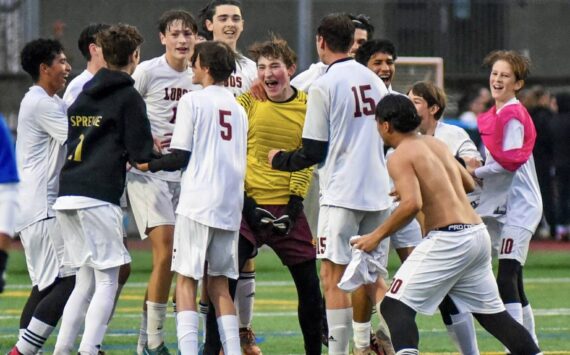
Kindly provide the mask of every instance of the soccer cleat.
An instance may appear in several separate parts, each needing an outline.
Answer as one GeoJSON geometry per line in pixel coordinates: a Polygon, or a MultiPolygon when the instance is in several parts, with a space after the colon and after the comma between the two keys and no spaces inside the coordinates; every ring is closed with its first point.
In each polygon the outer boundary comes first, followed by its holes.
{"type": "Polygon", "coordinates": [[[375,337],[376,343],[377,343],[380,350],[382,350],[385,355],[395,355],[396,353],[393,346],[390,338],[382,329],[378,329],[376,332],[375,337]]]}
{"type": "Polygon", "coordinates": [[[146,346],[145,344],[142,355],[170,355],[170,353],[164,342],[156,348],[154,349],[149,349],[147,344],[146,346]]]}
{"type": "Polygon", "coordinates": [[[253,331],[250,327],[239,328],[240,341],[240,345],[244,355],[262,355],[261,349],[257,346],[255,335],[253,331]]]}
{"type": "Polygon", "coordinates": [[[378,341],[375,334],[371,332],[370,335],[370,346],[371,354],[378,355],[385,355],[385,354],[378,341]]]}
{"type": "Polygon", "coordinates": [[[376,355],[377,353],[371,349],[371,347],[360,348],[354,347],[353,350],[352,354],[355,355],[376,355]]]}
{"type": "Polygon", "coordinates": [[[21,354],[15,345],[11,350],[11,351],[6,354],[7,355],[22,355],[22,352],[21,354]]]}

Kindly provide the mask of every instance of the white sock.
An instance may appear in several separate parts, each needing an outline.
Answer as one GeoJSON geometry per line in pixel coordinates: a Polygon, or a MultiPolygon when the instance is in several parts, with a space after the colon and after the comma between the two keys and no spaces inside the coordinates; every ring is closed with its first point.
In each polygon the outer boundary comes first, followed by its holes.
{"type": "Polygon", "coordinates": [[[115,312],[116,307],[118,303],[120,295],[124,286],[124,284],[118,284],[117,290],[115,296],[112,310],[109,318],[107,323],[109,324],[111,321],[115,312]]]}
{"type": "Polygon", "coordinates": [[[34,317],[32,317],[29,324],[24,333],[17,342],[16,346],[21,353],[25,355],[35,355],[43,346],[45,342],[54,329],[54,327],[47,324],[34,317]]]}
{"type": "Polygon", "coordinates": [[[199,302],[199,316],[201,321],[203,333],[202,340],[203,338],[202,343],[205,343],[206,335],[207,327],[206,329],[207,318],[207,314],[209,310],[209,304],[205,304],[201,302],[199,302]]]}
{"type": "Polygon", "coordinates": [[[147,345],[149,349],[155,349],[159,347],[163,342],[163,331],[164,321],[166,317],[167,304],[161,304],[149,301],[146,302],[147,306],[147,345]]]}
{"type": "Polygon", "coordinates": [[[419,355],[419,351],[418,349],[408,348],[406,349],[402,349],[395,354],[397,355],[419,355]]]}
{"type": "Polygon", "coordinates": [[[61,321],[57,339],[55,346],[54,354],[68,354],[74,350],[75,346],[75,342],[85,320],[85,316],[93,295],[95,288],[95,282],[93,269],[86,267],[81,267],[76,274],[76,283],[74,289],[69,298],[64,309],[61,321]]]}
{"type": "Polygon", "coordinates": [[[79,352],[86,352],[92,354],[97,354],[107,329],[107,323],[111,314],[118,285],[119,266],[102,270],[95,269],[94,273],[96,284],[92,300],[87,311],[85,318],[85,327],[79,348],[79,352]]]}
{"type": "Polygon", "coordinates": [[[178,349],[182,355],[191,354],[198,354],[198,329],[199,321],[197,312],[193,311],[182,311],[177,313],[177,327],[178,349]]]}
{"type": "Polygon", "coordinates": [[[237,284],[235,299],[237,310],[239,317],[239,328],[251,327],[251,324],[253,316],[253,307],[255,295],[255,271],[251,272],[240,272],[240,275],[237,284]]]}
{"type": "Polygon", "coordinates": [[[522,307],[523,325],[531,335],[535,343],[538,345],[538,339],[536,335],[534,315],[531,307],[529,303],[527,306],[522,307]]]}
{"type": "Polygon", "coordinates": [[[241,355],[241,350],[239,332],[237,316],[233,315],[223,315],[217,318],[217,322],[220,335],[220,339],[224,350],[224,354],[231,355],[241,355]]]}
{"type": "Polygon", "coordinates": [[[148,314],[146,310],[143,310],[141,320],[139,332],[139,336],[137,344],[137,353],[138,355],[142,355],[145,346],[147,342],[147,334],[146,332],[147,328],[147,324],[148,314]]]}
{"type": "Polygon", "coordinates": [[[353,319],[352,323],[353,331],[353,338],[354,346],[359,349],[364,349],[370,347],[370,339],[371,325],[370,321],[363,323],[355,322],[353,319]]]}
{"type": "Polygon", "coordinates": [[[326,312],[329,330],[329,334],[328,345],[329,355],[348,354],[349,350],[349,342],[351,330],[353,310],[351,306],[350,308],[338,309],[327,309],[326,312]]]}
{"type": "Polygon", "coordinates": [[[447,330],[450,337],[453,341],[460,353],[464,355],[479,355],[475,329],[473,321],[473,317],[471,313],[460,313],[451,315],[452,323],[451,325],[446,325],[447,330]]]}
{"type": "Polygon", "coordinates": [[[521,324],[523,324],[523,317],[522,304],[520,303],[509,303],[504,305],[507,311],[515,320],[521,324]]]}
{"type": "MultiPolygon", "coordinates": [[[[504,304],[507,312],[511,317],[515,319],[518,323],[523,324],[522,308],[522,304],[520,303],[507,303],[509,304],[504,304]]],[[[505,346],[505,353],[510,354],[510,350],[508,350],[505,346]]]]}

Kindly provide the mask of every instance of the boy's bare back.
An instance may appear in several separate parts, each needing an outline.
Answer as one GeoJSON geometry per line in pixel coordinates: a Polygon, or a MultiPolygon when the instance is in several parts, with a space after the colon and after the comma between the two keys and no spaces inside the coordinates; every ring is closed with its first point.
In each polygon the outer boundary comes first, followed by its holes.
{"type": "Polygon", "coordinates": [[[394,181],[395,188],[402,201],[409,199],[420,202],[421,209],[425,216],[424,225],[426,232],[434,229],[452,224],[478,224],[483,222],[471,206],[465,194],[474,188],[474,182],[465,169],[463,169],[451,154],[445,144],[430,136],[411,136],[401,142],[388,161],[388,168],[390,175],[394,181]]]}

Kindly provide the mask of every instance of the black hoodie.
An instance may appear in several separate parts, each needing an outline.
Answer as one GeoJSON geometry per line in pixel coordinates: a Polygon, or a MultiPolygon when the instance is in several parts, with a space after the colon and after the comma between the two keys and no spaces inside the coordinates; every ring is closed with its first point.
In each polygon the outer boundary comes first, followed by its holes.
{"type": "Polygon", "coordinates": [[[59,196],[84,196],[119,205],[119,200],[124,190],[127,161],[142,163],[150,161],[152,157],[153,142],[145,104],[142,98],[133,86],[134,81],[127,73],[105,69],[100,69],[91,81],[86,83],[82,92],[68,110],[68,122],[67,159],[60,176],[60,185],[59,196]]]}

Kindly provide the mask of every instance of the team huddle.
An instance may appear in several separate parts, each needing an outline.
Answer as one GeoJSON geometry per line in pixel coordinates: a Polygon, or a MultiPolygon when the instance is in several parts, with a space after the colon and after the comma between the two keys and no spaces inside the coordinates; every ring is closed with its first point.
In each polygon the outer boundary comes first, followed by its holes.
{"type": "Polygon", "coordinates": [[[512,51],[492,51],[484,61],[491,68],[489,84],[496,105],[477,119],[485,150],[485,160],[463,129],[439,121],[447,105],[445,92],[431,82],[417,82],[404,94],[392,90],[397,52],[391,40],[373,38],[373,28],[366,17],[335,13],[323,17],[316,31],[316,46],[320,61],[295,77],[296,53],[277,35],[249,47],[250,59],[237,51],[237,43],[244,26],[239,0],[213,0],[195,17],[185,10],[170,10],[161,15],[157,25],[165,54],[140,63],[143,38],[134,26],[97,24],[86,27],[77,41],[88,67],[68,84],[62,99],[56,94],[64,89],[71,70],[60,42],[44,38],[28,42],[21,53],[22,67],[35,81],[20,105],[14,166],[1,176],[0,192],[8,203],[0,209],[0,234],[20,233],[33,288],[20,317],[20,337],[9,354],[38,354],[61,318],[54,354],[104,354],[104,337],[122,288],[129,276],[131,260],[123,226],[124,208],[130,204],[141,239],[150,239],[153,263],[142,309],[136,354],[169,354],[163,331],[173,276],[177,276],[173,302],[180,354],[262,354],[251,327],[255,289],[255,257],[260,246],[268,245],[290,271],[298,294],[298,316],[306,354],[321,354],[326,345],[329,354],[418,354],[419,335],[414,316],[440,311],[450,337],[461,354],[479,354],[473,317],[513,354],[540,354],[532,310],[524,292],[523,269],[531,239],[543,212],[532,154],[536,133],[531,118],[516,98],[528,73],[528,59],[512,51]],[[303,207],[312,182],[319,195],[317,236],[313,236],[303,207]],[[388,285],[386,268],[391,245],[403,263],[388,285]],[[492,254],[500,259],[496,280],[491,264],[492,254]],[[375,332],[370,325],[375,310],[380,326],[375,332]],[[199,342],[200,320],[205,338],[199,342]],[[75,344],[84,323],[79,347],[75,344]]]}

